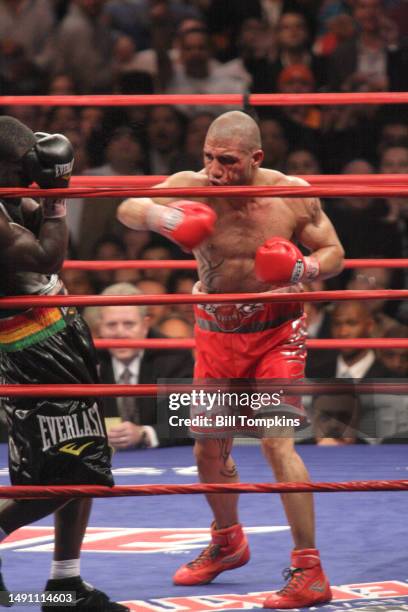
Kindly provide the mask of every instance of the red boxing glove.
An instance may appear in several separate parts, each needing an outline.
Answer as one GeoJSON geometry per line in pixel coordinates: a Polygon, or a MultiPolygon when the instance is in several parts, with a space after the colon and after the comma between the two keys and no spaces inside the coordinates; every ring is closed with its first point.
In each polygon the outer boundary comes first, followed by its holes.
{"type": "Polygon", "coordinates": [[[210,207],[203,203],[188,200],[175,202],[166,207],[159,205],[148,208],[147,221],[149,227],[154,230],[180,245],[183,249],[192,250],[198,246],[213,233],[215,223],[217,218],[216,214],[210,207]]]}
{"type": "Polygon", "coordinates": [[[268,240],[260,247],[257,250],[255,258],[255,271],[256,275],[259,280],[277,285],[281,285],[294,284],[302,280],[309,280],[315,278],[319,273],[319,262],[313,256],[305,258],[295,244],[281,237],[275,237],[268,240]]]}

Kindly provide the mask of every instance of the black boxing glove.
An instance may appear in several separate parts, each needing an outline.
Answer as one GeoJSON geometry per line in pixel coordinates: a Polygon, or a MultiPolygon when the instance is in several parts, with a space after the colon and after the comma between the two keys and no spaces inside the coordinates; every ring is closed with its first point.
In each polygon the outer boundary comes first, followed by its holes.
{"type": "Polygon", "coordinates": [[[64,136],[60,134],[50,134],[38,132],[34,134],[37,141],[33,148],[26,153],[22,160],[23,167],[23,171],[30,183],[35,182],[42,188],[63,188],[68,187],[74,164],[74,153],[73,148],[69,140],[64,136]]]}
{"type": "MultiPolygon", "coordinates": [[[[23,171],[29,184],[35,182],[42,188],[64,188],[68,187],[74,164],[74,153],[73,148],[69,140],[64,136],[60,134],[50,134],[38,132],[34,134],[37,141],[33,148],[26,153],[22,160],[23,171]]],[[[65,199],[45,198],[42,201],[44,216],[46,218],[56,218],[65,216],[66,212],[65,199]]]]}

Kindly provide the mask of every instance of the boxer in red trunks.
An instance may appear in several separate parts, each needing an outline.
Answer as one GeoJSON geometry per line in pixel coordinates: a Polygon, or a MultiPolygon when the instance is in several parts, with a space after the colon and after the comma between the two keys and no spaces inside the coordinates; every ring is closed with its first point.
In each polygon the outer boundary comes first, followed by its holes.
{"type": "MultiPolygon", "coordinates": [[[[118,209],[118,219],[132,229],[150,229],[165,235],[186,249],[192,250],[198,262],[199,291],[203,293],[259,293],[295,285],[303,280],[332,277],[342,270],[344,253],[335,231],[316,198],[295,199],[266,197],[255,198],[200,198],[200,202],[158,198],[129,198],[118,209]],[[293,241],[299,242],[310,251],[310,256],[304,257],[293,241]]],[[[197,359],[195,376],[209,378],[248,377],[267,378],[276,377],[299,378],[303,376],[304,352],[304,334],[299,304],[274,304],[249,306],[240,305],[197,308],[196,333],[197,359]]],[[[263,154],[259,129],[255,121],[243,112],[233,111],[219,116],[209,127],[204,146],[204,168],[199,172],[179,172],[157,187],[198,187],[257,185],[293,186],[306,185],[304,181],[261,166],[263,154]]],[[[332,598],[329,583],[323,571],[315,544],[313,499],[311,494],[282,494],[282,500],[294,542],[287,584],[279,591],[271,594],[264,603],[265,608],[298,608],[326,602],[332,598]]],[[[238,496],[212,494],[207,498],[214,514],[211,543],[197,558],[178,569],[174,577],[175,585],[194,585],[210,583],[220,572],[244,565],[249,559],[249,547],[238,518],[237,508],[238,496]]],[[[195,453],[201,482],[228,483],[238,482],[238,474],[231,455],[232,439],[205,439],[196,440],[195,453]]],[[[275,436],[262,439],[262,448],[278,482],[307,481],[309,476],[305,466],[295,449],[293,437],[275,436]]]]}

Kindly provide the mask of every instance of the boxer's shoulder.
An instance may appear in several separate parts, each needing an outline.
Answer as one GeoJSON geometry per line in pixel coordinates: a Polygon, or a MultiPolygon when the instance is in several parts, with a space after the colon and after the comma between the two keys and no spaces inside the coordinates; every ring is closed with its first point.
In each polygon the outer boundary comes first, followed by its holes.
{"type": "MultiPolygon", "coordinates": [[[[319,215],[321,208],[318,198],[310,197],[297,198],[285,197],[281,199],[285,205],[292,210],[297,220],[303,220],[305,223],[312,220],[319,215]]],[[[307,181],[299,177],[287,175],[277,171],[265,169],[266,173],[265,176],[269,177],[270,182],[262,183],[282,187],[289,186],[298,187],[305,187],[310,185],[307,181]]]]}
{"type": "Polygon", "coordinates": [[[178,187],[201,187],[208,186],[208,178],[205,174],[201,172],[187,171],[181,171],[170,176],[159,186],[178,187]]]}
{"type": "Polygon", "coordinates": [[[279,171],[271,169],[260,167],[257,171],[255,175],[254,184],[257,185],[285,186],[291,186],[289,185],[298,186],[308,186],[309,184],[304,180],[297,177],[287,175],[279,171]]]}
{"type": "Polygon", "coordinates": [[[282,186],[288,185],[289,186],[310,186],[310,184],[302,178],[294,176],[286,175],[282,173],[279,173],[279,178],[275,184],[282,186]]]}

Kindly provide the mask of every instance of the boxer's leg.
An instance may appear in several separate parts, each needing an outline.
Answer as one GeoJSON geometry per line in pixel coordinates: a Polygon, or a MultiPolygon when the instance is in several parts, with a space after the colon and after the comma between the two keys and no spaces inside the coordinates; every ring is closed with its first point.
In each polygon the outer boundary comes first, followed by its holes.
{"type": "Polygon", "coordinates": [[[7,535],[21,527],[36,521],[53,513],[59,508],[67,503],[66,500],[57,499],[39,500],[7,500],[3,501],[0,507],[0,527],[7,535]]]}
{"type": "MultiPolygon", "coordinates": [[[[294,542],[294,549],[291,556],[291,565],[288,575],[288,583],[279,591],[270,595],[264,602],[264,608],[283,609],[307,607],[316,604],[328,602],[332,596],[328,580],[323,571],[320,560],[319,552],[315,547],[315,523],[313,497],[310,493],[290,493],[281,495],[282,501],[294,542]]],[[[298,328],[291,333],[292,325],[288,325],[288,336],[281,344],[265,354],[264,358],[259,362],[255,377],[267,379],[299,380],[304,377],[305,353],[301,330],[301,320],[298,328]]],[[[295,450],[293,428],[283,426],[262,439],[262,448],[278,482],[310,482],[309,474],[301,458],[295,450]]],[[[299,414],[302,410],[300,397],[286,397],[287,404],[299,414]]]]}
{"type": "MultiPolygon", "coordinates": [[[[310,482],[310,476],[303,461],[295,449],[293,438],[289,437],[292,433],[288,431],[285,438],[285,432],[278,432],[283,437],[263,438],[262,443],[262,449],[267,460],[273,470],[277,482],[310,482]]],[[[291,530],[295,549],[315,548],[315,529],[313,496],[309,493],[290,493],[280,495],[291,530]]]]}
{"type": "MultiPolygon", "coordinates": [[[[238,494],[210,494],[206,497],[214,515],[214,522],[211,528],[211,542],[194,560],[181,566],[174,575],[173,580],[176,585],[190,586],[209,583],[221,572],[239,567],[247,563],[250,557],[248,543],[241,526],[238,522],[238,494]]],[[[205,483],[231,483],[238,482],[238,472],[231,456],[232,438],[219,439],[215,438],[196,439],[195,454],[200,480],[205,483]]],[[[197,354],[195,370],[195,379],[205,381],[234,376],[234,372],[230,372],[231,362],[229,355],[223,348],[225,334],[202,333],[198,328],[196,332],[197,354]]]]}
{"type": "Polygon", "coordinates": [[[55,512],[55,536],[54,561],[60,561],[70,559],[79,559],[81,546],[88,523],[93,500],[88,499],[78,499],[70,501],[55,512]]]}
{"type": "MultiPolygon", "coordinates": [[[[194,450],[200,481],[206,483],[233,483],[239,480],[236,466],[231,454],[233,442],[232,437],[223,439],[213,438],[200,438],[196,440],[194,450]]],[[[231,367],[231,359],[227,349],[229,342],[226,338],[228,334],[204,332],[197,327],[195,331],[197,350],[194,377],[195,381],[202,381],[204,385],[208,382],[218,379],[233,378],[235,373],[231,367]],[[227,342],[227,346],[223,345],[227,342]]],[[[230,526],[238,522],[238,513],[237,509],[238,495],[220,494],[212,494],[207,496],[207,500],[214,514],[215,524],[218,529],[230,526]]]]}
{"type": "MultiPolygon", "coordinates": [[[[302,337],[296,342],[298,336],[294,336],[292,323],[285,325],[287,329],[287,335],[279,345],[266,352],[263,357],[258,363],[255,373],[256,379],[280,379],[283,383],[298,380],[304,378],[305,351],[302,337]]],[[[266,435],[262,441],[262,450],[275,475],[276,481],[281,482],[310,481],[309,474],[303,461],[296,451],[293,438],[293,427],[274,428],[266,431],[266,435]]],[[[313,496],[307,493],[283,494],[281,497],[287,518],[292,532],[295,548],[307,548],[314,547],[315,534],[313,496]]],[[[292,406],[298,415],[303,409],[300,396],[286,397],[285,402],[292,406]]]]}
{"type": "MultiPolygon", "coordinates": [[[[230,454],[233,442],[232,438],[226,439],[213,439],[197,440],[194,449],[200,480],[202,483],[235,483],[239,481],[237,469],[234,461],[230,454]]],[[[228,527],[238,522],[238,494],[208,494],[206,498],[213,512],[217,529],[228,527]]]]}

